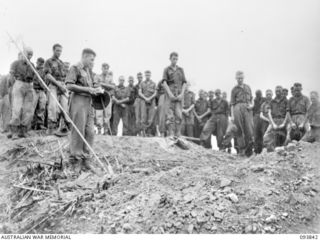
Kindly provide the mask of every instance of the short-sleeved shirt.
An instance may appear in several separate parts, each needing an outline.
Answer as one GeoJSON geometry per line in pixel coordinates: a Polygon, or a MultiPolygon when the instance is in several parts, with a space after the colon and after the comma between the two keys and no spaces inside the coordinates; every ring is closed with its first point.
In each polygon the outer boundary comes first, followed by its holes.
{"type": "Polygon", "coordinates": [[[310,126],[315,127],[320,127],[320,104],[319,102],[315,104],[312,103],[307,112],[307,119],[309,120],[310,126]]]}
{"type": "MultiPolygon", "coordinates": [[[[91,69],[84,67],[85,66],[81,63],[79,63],[76,65],[71,66],[71,67],[66,78],[66,84],[73,84],[85,87],[93,87],[97,86],[97,83],[95,82],[93,73],[91,69]]],[[[85,95],[90,96],[89,94],[81,93],[81,95],[85,95]]]]}
{"type": "Polygon", "coordinates": [[[195,105],[195,112],[199,115],[201,115],[205,113],[205,111],[206,113],[209,107],[209,104],[207,100],[199,98],[196,102],[195,105]]]}
{"type": "Polygon", "coordinates": [[[306,96],[302,95],[298,97],[296,97],[294,96],[290,98],[288,102],[287,111],[292,115],[302,114],[306,114],[308,109],[310,105],[310,101],[309,100],[306,96]]]}
{"type": "Polygon", "coordinates": [[[115,91],[115,95],[114,95],[118,100],[122,100],[127,98],[130,97],[130,92],[129,88],[124,86],[125,85],[118,85],[117,87],[116,85],[115,91]]]}
{"type": "Polygon", "coordinates": [[[24,60],[17,60],[13,62],[11,66],[10,73],[16,80],[20,80],[21,81],[30,83],[33,82],[35,76],[34,72],[28,63],[24,60]]]}
{"type": "Polygon", "coordinates": [[[156,91],[156,86],[155,82],[151,81],[153,80],[146,81],[146,80],[141,82],[140,87],[142,94],[147,97],[147,98],[152,96],[156,91]]]}
{"type": "Polygon", "coordinates": [[[229,107],[228,102],[222,99],[219,101],[216,99],[212,99],[214,100],[209,101],[209,106],[212,115],[223,114],[228,115],[229,109],[229,107]]]}
{"type": "Polygon", "coordinates": [[[288,102],[286,98],[284,97],[279,98],[281,99],[275,98],[273,99],[270,104],[271,110],[271,114],[272,118],[285,118],[287,110],[288,102]]]}
{"type": "Polygon", "coordinates": [[[187,91],[184,93],[183,104],[183,108],[187,109],[188,108],[192,105],[195,104],[195,94],[191,91],[187,91]]]}
{"type": "Polygon", "coordinates": [[[133,95],[134,99],[139,98],[140,98],[139,93],[140,86],[141,82],[139,83],[133,86],[135,87],[133,87],[134,93],[133,91],[134,97],[133,95]]]}
{"type": "Polygon", "coordinates": [[[238,85],[233,88],[231,94],[231,105],[235,105],[239,103],[245,103],[247,104],[251,102],[253,97],[252,96],[251,88],[248,85],[244,84],[242,85],[244,86],[240,86],[238,85]]]}
{"type": "Polygon", "coordinates": [[[261,106],[260,111],[260,113],[263,113],[263,117],[264,116],[268,118],[268,113],[271,108],[271,101],[266,100],[261,106]]]}
{"type": "Polygon", "coordinates": [[[177,96],[178,94],[179,96],[182,90],[182,86],[186,83],[186,80],[183,68],[182,68],[178,66],[177,65],[175,70],[172,66],[167,66],[169,67],[165,68],[163,75],[163,81],[166,82],[170,89],[173,95],[177,96]]]}
{"type": "Polygon", "coordinates": [[[266,99],[262,97],[263,98],[255,98],[254,101],[254,105],[252,111],[253,109],[253,115],[261,114],[260,113],[261,108],[262,104],[266,101],[266,99]]]}
{"type": "MultiPolygon", "coordinates": [[[[34,85],[33,86],[35,90],[45,90],[42,85],[40,81],[37,76],[38,75],[35,75],[34,79],[34,83],[33,81],[34,85]]],[[[45,78],[44,69],[45,68],[41,67],[42,68],[36,67],[36,69],[38,73],[42,79],[44,82],[45,80],[45,78]]],[[[46,84],[48,83],[46,82],[45,82],[46,84]]]]}
{"type": "Polygon", "coordinates": [[[64,64],[60,59],[53,57],[52,57],[45,61],[44,69],[45,75],[50,74],[58,81],[64,81],[67,74],[65,68],[64,64]]]}

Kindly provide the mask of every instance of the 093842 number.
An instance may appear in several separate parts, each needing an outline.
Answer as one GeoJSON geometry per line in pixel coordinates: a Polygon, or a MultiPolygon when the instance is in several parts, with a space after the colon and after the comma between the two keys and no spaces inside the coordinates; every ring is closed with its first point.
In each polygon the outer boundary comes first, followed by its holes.
{"type": "Polygon", "coordinates": [[[317,240],[318,239],[318,235],[316,234],[309,234],[311,235],[307,234],[301,234],[300,237],[300,239],[311,240],[312,239],[313,240],[317,240]]]}

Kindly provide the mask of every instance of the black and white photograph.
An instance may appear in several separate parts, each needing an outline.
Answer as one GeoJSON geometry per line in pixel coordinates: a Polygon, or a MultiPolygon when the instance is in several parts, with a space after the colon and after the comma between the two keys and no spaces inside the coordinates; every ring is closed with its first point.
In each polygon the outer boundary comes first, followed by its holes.
{"type": "Polygon", "coordinates": [[[101,240],[122,238],[132,240],[168,239],[243,240],[318,240],[320,230],[320,0],[64,0],[0,0],[0,239],[22,240],[31,239],[50,240],[101,240]]]}

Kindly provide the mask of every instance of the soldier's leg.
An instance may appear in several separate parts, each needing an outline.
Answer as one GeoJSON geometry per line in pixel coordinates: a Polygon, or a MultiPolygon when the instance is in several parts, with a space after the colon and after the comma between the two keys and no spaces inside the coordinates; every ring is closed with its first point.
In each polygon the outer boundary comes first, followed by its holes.
{"type": "MultiPolygon", "coordinates": [[[[90,97],[83,96],[77,95],[73,95],[73,96],[70,103],[70,115],[71,119],[82,135],[82,136],[86,138],[86,126],[88,121],[89,113],[90,109],[91,111],[91,102],[90,97]]],[[[70,138],[70,156],[72,160],[76,160],[77,161],[82,159],[84,154],[84,146],[85,146],[84,142],[74,127],[71,127],[70,138]]]]}
{"type": "Polygon", "coordinates": [[[129,129],[130,128],[129,125],[129,112],[127,106],[126,108],[122,108],[121,111],[121,116],[123,124],[123,134],[121,135],[125,136],[128,136],[130,132],[129,129]]]}
{"type": "MultiPolygon", "coordinates": [[[[85,138],[88,143],[91,147],[93,146],[94,138],[94,109],[90,106],[90,102],[87,108],[89,109],[87,119],[85,125],[85,138]]],[[[90,152],[89,148],[84,144],[84,152],[89,154],[90,152]]]]}
{"type": "Polygon", "coordinates": [[[175,134],[177,137],[181,136],[181,130],[182,114],[182,103],[180,102],[176,102],[174,105],[174,113],[175,129],[175,134]]]}
{"type": "Polygon", "coordinates": [[[141,100],[140,98],[136,98],[134,105],[135,111],[136,128],[137,135],[138,134],[140,134],[141,130],[141,100]]]}
{"type": "Polygon", "coordinates": [[[44,123],[45,119],[45,113],[47,100],[47,96],[45,92],[43,91],[39,91],[38,96],[38,103],[36,111],[37,121],[37,128],[40,129],[45,129],[44,123]]]}
{"type": "Polygon", "coordinates": [[[244,113],[242,112],[247,111],[246,108],[242,108],[243,106],[242,104],[238,104],[234,106],[234,123],[236,126],[238,130],[237,132],[237,136],[235,136],[236,141],[238,150],[240,155],[244,155],[245,153],[246,146],[245,139],[245,132],[244,113]]]}
{"type": "Polygon", "coordinates": [[[155,103],[154,101],[148,106],[147,111],[148,118],[147,123],[148,124],[147,131],[148,135],[150,135],[151,136],[153,132],[153,130],[152,130],[154,126],[155,110],[155,103]]]}
{"type": "Polygon", "coordinates": [[[58,101],[57,88],[57,87],[51,84],[49,85],[50,93],[52,94],[49,94],[48,99],[48,134],[52,134],[57,125],[57,115],[58,111],[57,109],[57,105],[54,99],[54,96],[58,101]]]}
{"type": "Polygon", "coordinates": [[[217,122],[216,133],[216,134],[217,145],[219,149],[220,150],[226,149],[225,148],[223,144],[223,139],[226,132],[227,127],[228,123],[228,120],[226,116],[224,115],[219,115],[219,118],[217,122]]]}
{"type": "Polygon", "coordinates": [[[16,81],[13,86],[12,91],[12,114],[10,124],[10,126],[12,134],[12,138],[17,138],[18,132],[20,128],[21,123],[21,119],[20,119],[23,103],[24,98],[23,87],[24,87],[22,82],[20,81],[16,81]]]}
{"type": "Polygon", "coordinates": [[[112,110],[112,106],[113,104],[111,99],[110,102],[108,106],[107,105],[105,112],[106,114],[105,118],[106,126],[104,128],[105,133],[103,134],[107,134],[112,135],[111,130],[111,124],[112,110]]]}
{"type": "Polygon", "coordinates": [[[147,121],[148,123],[148,118],[147,107],[146,102],[143,100],[141,100],[140,105],[141,122],[141,128],[145,134],[146,130],[148,124],[147,121]]]}
{"type": "Polygon", "coordinates": [[[113,135],[117,136],[118,131],[118,127],[120,120],[120,108],[122,108],[117,105],[114,105],[113,109],[112,124],[112,131],[113,135]]]}
{"type": "Polygon", "coordinates": [[[161,136],[164,136],[166,132],[166,110],[167,106],[165,102],[165,96],[164,94],[160,96],[158,106],[158,111],[159,125],[159,129],[161,136]]]}

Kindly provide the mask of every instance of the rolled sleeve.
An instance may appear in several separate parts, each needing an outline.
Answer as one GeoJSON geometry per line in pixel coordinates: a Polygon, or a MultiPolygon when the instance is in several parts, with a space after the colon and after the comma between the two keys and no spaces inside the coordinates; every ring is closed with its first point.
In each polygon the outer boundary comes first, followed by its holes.
{"type": "Polygon", "coordinates": [[[77,78],[77,71],[75,66],[72,66],[69,71],[67,75],[65,83],[68,84],[76,84],[77,78]]]}

